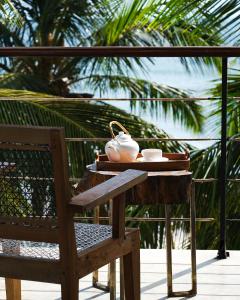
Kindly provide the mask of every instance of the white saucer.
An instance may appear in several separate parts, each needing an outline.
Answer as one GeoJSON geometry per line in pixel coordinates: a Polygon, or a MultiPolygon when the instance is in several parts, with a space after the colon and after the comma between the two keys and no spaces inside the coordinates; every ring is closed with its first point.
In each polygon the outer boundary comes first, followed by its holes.
{"type": "Polygon", "coordinates": [[[164,157],[162,157],[156,160],[145,160],[144,157],[139,157],[141,158],[137,158],[137,161],[142,162],[164,162],[170,160],[168,158],[164,157]]]}

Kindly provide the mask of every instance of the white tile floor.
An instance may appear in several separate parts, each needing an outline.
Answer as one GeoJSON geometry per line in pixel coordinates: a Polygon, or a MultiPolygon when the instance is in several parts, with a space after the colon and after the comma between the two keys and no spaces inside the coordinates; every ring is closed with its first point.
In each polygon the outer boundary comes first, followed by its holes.
{"type": "MultiPolygon", "coordinates": [[[[198,299],[229,300],[240,299],[240,251],[230,251],[230,258],[218,261],[214,258],[217,252],[201,250],[197,252],[197,263],[198,295],[190,299],[198,299]]],[[[167,299],[166,294],[166,275],[165,254],[165,250],[141,250],[141,300],[162,300],[167,299]]],[[[173,254],[174,290],[187,290],[191,288],[190,279],[190,251],[176,250],[173,254]]],[[[55,285],[36,282],[23,281],[22,285],[23,289],[23,300],[60,300],[60,285],[55,285]]],[[[80,280],[80,290],[79,299],[84,300],[88,300],[92,299],[101,300],[109,299],[109,295],[91,287],[91,275],[80,280]]],[[[5,299],[4,280],[0,279],[0,300],[5,299]]],[[[102,268],[100,277],[106,280],[106,268],[102,268]]],[[[186,299],[184,298],[173,298],[176,299],[186,299]]]]}

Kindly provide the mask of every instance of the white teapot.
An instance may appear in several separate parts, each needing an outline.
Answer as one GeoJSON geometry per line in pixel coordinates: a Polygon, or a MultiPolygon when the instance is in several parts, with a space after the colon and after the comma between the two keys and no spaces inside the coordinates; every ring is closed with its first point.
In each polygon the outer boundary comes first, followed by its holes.
{"type": "Polygon", "coordinates": [[[120,123],[116,121],[112,121],[109,125],[110,129],[113,139],[108,142],[105,146],[105,153],[107,154],[109,161],[116,162],[131,162],[135,161],[139,152],[139,146],[137,142],[132,139],[128,132],[120,123]],[[113,123],[119,126],[123,131],[120,131],[118,135],[116,137],[113,132],[112,127],[113,123]]]}

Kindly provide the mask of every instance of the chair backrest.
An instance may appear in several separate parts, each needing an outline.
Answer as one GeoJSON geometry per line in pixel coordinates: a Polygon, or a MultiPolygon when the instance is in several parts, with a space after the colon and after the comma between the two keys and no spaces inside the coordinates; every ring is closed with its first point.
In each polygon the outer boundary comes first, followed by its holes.
{"type": "Polygon", "coordinates": [[[71,226],[67,228],[73,232],[73,223],[66,225],[66,217],[68,213],[67,204],[70,199],[70,195],[68,179],[68,171],[67,155],[64,140],[64,130],[61,128],[31,127],[0,125],[0,238],[33,241],[56,243],[60,243],[64,238],[61,230],[66,231],[64,226],[71,226]]]}

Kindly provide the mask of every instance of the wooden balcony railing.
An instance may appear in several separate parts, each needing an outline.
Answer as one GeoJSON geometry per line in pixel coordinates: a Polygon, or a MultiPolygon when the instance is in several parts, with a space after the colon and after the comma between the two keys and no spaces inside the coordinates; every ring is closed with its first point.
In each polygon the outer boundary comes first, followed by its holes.
{"type": "MultiPolygon", "coordinates": [[[[233,57],[240,57],[240,47],[34,47],[30,48],[14,47],[9,48],[0,48],[0,57],[49,57],[54,57],[58,56],[65,57],[220,57],[222,60],[222,93],[221,97],[207,98],[202,97],[194,98],[159,98],[149,99],[145,98],[133,99],[122,98],[118,99],[111,99],[107,98],[101,99],[93,98],[95,99],[79,99],[73,98],[70,100],[79,101],[93,100],[112,101],[118,100],[127,101],[131,100],[138,101],[199,101],[222,100],[221,119],[221,138],[212,138],[206,137],[197,139],[185,138],[168,138],[136,139],[139,141],[161,141],[165,142],[172,141],[221,141],[221,165],[219,178],[205,179],[195,179],[195,183],[201,184],[212,181],[220,180],[220,210],[219,214],[220,224],[219,245],[218,258],[226,258],[226,193],[226,144],[230,137],[227,137],[227,105],[228,97],[227,93],[228,75],[228,58],[233,57]]],[[[100,138],[66,138],[68,142],[76,141],[81,142],[92,141],[96,142],[105,141],[108,139],[99,137],[100,138]]],[[[240,138],[231,138],[231,142],[240,142],[240,138]]],[[[239,183],[240,179],[227,179],[233,182],[239,183]]],[[[240,97],[234,97],[235,101],[240,101],[240,97]]],[[[60,99],[50,99],[53,101],[60,99]]],[[[22,102],[25,99],[21,98],[22,102]]],[[[9,98],[2,98],[6,100],[9,98]]]]}

